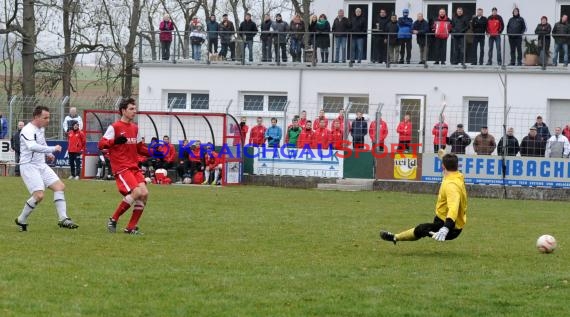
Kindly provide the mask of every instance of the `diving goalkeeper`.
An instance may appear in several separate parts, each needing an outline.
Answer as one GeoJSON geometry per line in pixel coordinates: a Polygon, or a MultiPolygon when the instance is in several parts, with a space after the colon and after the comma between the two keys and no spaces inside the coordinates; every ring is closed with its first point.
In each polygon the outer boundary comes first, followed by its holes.
{"type": "Polygon", "coordinates": [[[440,152],[440,157],[442,161],[444,178],[441,184],[435,209],[436,214],[433,223],[425,223],[397,234],[386,231],[380,231],[380,238],[386,241],[393,242],[395,245],[397,241],[414,241],[426,237],[431,236],[434,240],[442,242],[448,240],[452,240],[458,237],[466,223],[467,201],[467,196],[463,174],[458,171],[458,157],[454,154],[446,154],[442,156],[444,152],[440,152]]]}

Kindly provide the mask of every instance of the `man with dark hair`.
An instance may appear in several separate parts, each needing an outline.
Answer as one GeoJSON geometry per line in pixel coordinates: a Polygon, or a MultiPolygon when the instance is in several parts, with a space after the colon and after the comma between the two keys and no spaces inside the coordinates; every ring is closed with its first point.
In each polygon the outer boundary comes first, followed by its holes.
{"type": "Polygon", "coordinates": [[[271,126],[266,130],[265,135],[265,140],[267,140],[268,146],[273,147],[279,147],[282,136],[282,132],[281,128],[277,125],[277,120],[274,116],[272,119],[271,117],[271,126]]]}
{"type": "Polygon", "coordinates": [[[465,34],[469,28],[469,18],[465,16],[461,7],[456,8],[456,14],[452,21],[452,45],[451,64],[455,65],[458,64],[465,64],[465,34]]]}
{"type": "Polygon", "coordinates": [[[23,127],[20,133],[20,170],[22,178],[29,192],[32,196],[27,200],[21,213],[15,220],[15,224],[18,226],[20,231],[27,231],[27,220],[30,215],[38,204],[43,200],[46,186],[54,192],[54,202],[59,219],[58,224],[60,228],[75,229],[79,226],[68,217],[64,193],[65,185],[51,168],[46,163],[46,158],[51,161],[55,160],[53,153],[60,152],[62,149],[60,145],[48,146],[45,137],[45,129],[48,125],[50,120],[50,113],[48,108],[44,106],[37,106],[33,112],[33,120],[23,127]]]}
{"type": "Polygon", "coordinates": [[[526,31],[527,29],[525,21],[520,15],[519,8],[514,8],[512,13],[513,15],[509,20],[507,26],[507,32],[509,41],[510,49],[510,66],[515,66],[513,65],[522,66],[522,36],[526,31]]]}
{"type": "Polygon", "coordinates": [[[11,147],[12,149],[15,153],[15,164],[16,162],[15,171],[15,176],[20,176],[20,164],[19,166],[20,158],[20,135],[21,131],[25,125],[24,121],[19,121],[17,127],[17,131],[13,133],[13,134],[11,138],[11,147]]]}
{"type": "Polygon", "coordinates": [[[129,222],[123,233],[139,235],[142,234],[137,225],[142,214],[148,198],[148,190],[146,186],[145,178],[138,165],[138,155],[149,156],[147,146],[143,143],[137,143],[138,127],[134,122],[137,110],[134,98],[129,98],[122,101],[119,106],[120,119],[109,126],[103,137],[99,141],[98,146],[100,150],[109,149],[109,157],[117,186],[123,198],[114,213],[109,219],[107,226],[108,231],[112,233],[116,232],[117,223],[120,217],[134,204],[133,212],[129,222]]]}
{"type": "Polygon", "coordinates": [[[254,38],[257,34],[258,30],[257,25],[252,21],[250,13],[246,13],[244,20],[240,25],[239,30],[241,36],[243,41],[243,52],[242,57],[245,61],[245,51],[247,47],[249,54],[249,62],[253,62],[253,42],[254,38]]]}
{"type": "Polygon", "coordinates": [[[473,17],[471,21],[471,25],[473,33],[473,57],[472,64],[477,66],[477,50],[479,46],[479,55],[478,62],[479,60],[479,65],[483,65],[484,57],[485,39],[485,35],[487,28],[487,18],[483,14],[483,9],[478,7],[476,16],[473,17]]]}
{"type": "Polygon", "coordinates": [[[437,153],[442,161],[443,173],[443,180],[439,190],[438,199],[435,208],[435,215],[433,223],[425,223],[397,234],[382,230],[380,233],[380,239],[396,244],[397,241],[414,241],[426,237],[431,236],[434,240],[442,242],[448,240],[452,240],[458,237],[466,223],[467,203],[467,194],[463,174],[458,171],[458,157],[454,154],[445,154],[445,150],[442,149],[437,153]]]}

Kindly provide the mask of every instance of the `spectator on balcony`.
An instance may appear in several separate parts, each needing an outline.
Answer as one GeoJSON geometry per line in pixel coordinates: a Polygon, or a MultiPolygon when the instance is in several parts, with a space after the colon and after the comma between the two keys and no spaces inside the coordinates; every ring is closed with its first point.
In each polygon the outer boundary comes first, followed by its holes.
{"type": "Polygon", "coordinates": [[[481,126],[481,133],[475,137],[473,144],[473,148],[477,155],[491,155],[496,147],[495,137],[488,133],[488,126],[481,126]]]}
{"type": "Polygon", "coordinates": [[[330,36],[331,28],[330,23],[329,23],[325,14],[321,14],[317,22],[315,27],[316,35],[316,47],[314,49],[314,54],[316,54],[316,49],[317,47],[320,51],[321,61],[323,63],[328,63],[329,61],[330,36]]]}
{"type": "Polygon", "coordinates": [[[303,48],[304,46],[304,42],[305,24],[301,17],[297,13],[294,17],[290,24],[290,32],[291,30],[290,39],[290,53],[292,57],[292,62],[301,62],[303,48]]]}
{"type": "Polygon", "coordinates": [[[328,119],[326,118],[324,109],[322,109],[319,111],[319,115],[313,122],[313,130],[317,130],[319,127],[322,120],[325,124],[325,126],[328,126],[328,119]]]}
{"type": "Polygon", "coordinates": [[[262,46],[262,62],[272,62],[272,52],[273,40],[271,32],[271,26],[273,22],[269,14],[264,14],[264,20],[260,27],[261,31],[260,37],[262,46]]]}
{"type": "Polygon", "coordinates": [[[399,143],[398,147],[401,151],[403,147],[405,149],[404,150],[407,154],[410,150],[410,144],[412,139],[412,135],[413,129],[412,123],[410,120],[410,115],[411,114],[407,113],[404,116],[404,120],[400,122],[398,126],[397,127],[397,132],[399,135],[399,143]]]}
{"type": "Polygon", "coordinates": [[[302,130],[298,138],[297,142],[297,146],[298,148],[311,147],[313,143],[314,136],[314,132],[312,129],[312,122],[308,119],[305,126],[302,130]]]}
{"type": "Polygon", "coordinates": [[[290,29],[288,23],[282,20],[282,16],[278,13],[275,17],[275,21],[272,23],[271,28],[273,32],[274,47],[275,55],[275,60],[280,61],[287,62],[287,47],[286,49],[287,43],[288,33],[290,29]]]}
{"type": "Polygon", "coordinates": [[[473,34],[473,65],[477,65],[477,50],[479,46],[479,65],[483,65],[484,61],[485,39],[485,35],[487,28],[487,18],[483,14],[484,12],[482,8],[478,8],[477,11],[476,16],[473,17],[471,21],[471,26],[473,34]]]}
{"type": "Polygon", "coordinates": [[[539,36],[538,39],[538,44],[540,55],[540,59],[542,62],[542,64],[545,64],[544,61],[549,52],[550,44],[551,40],[551,36],[550,36],[552,29],[551,25],[548,22],[548,18],[542,15],[540,24],[538,24],[535,30],[535,34],[539,36]]]}
{"type": "Polygon", "coordinates": [[[387,124],[383,119],[379,119],[381,120],[380,129],[380,137],[379,141],[376,137],[377,133],[377,120],[373,120],[370,125],[369,130],[369,135],[373,146],[377,146],[379,152],[383,152],[386,151],[385,144],[385,140],[388,135],[388,129],[387,124]]]}
{"type": "Polygon", "coordinates": [[[557,66],[559,60],[558,55],[561,48],[564,54],[563,57],[564,67],[568,67],[568,43],[570,40],[570,27],[568,24],[568,15],[563,15],[560,21],[555,24],[553,30],[552,28],[552,33],[555,43],[554,53],[553,58],[553,66],[557,66]]]}
{"type": "Polygon", "coordinates": [[[233,23],[228,19],[228,15],[224,13],[220,27],[220,35],[221,49],[219,54],[225,59],[227,58],[228,47],[230,51],[230,57],[232,61],[235,61],[235,27],[233,23]]]}
{"type": "Polygon", "coordinates": [[[507,24],[507,32],[509,41],[510,49],[510,66],[514,66],[516,62],[516,66],[522,66],[522,35],[526,32],[527,28],[525,21],[520,15],[519,8],[515,7],[512,12],[513,16],[509,20],[507,24]]]}
{"type": "Polygon", "coordinates": [[[412,33],[416,35],[416,41],[420,49],[420,60],[419,64],[425,64],[427,59],[427,52],[426,47],[427,39],[427,35],[430,31],[429,23],[424,19],[423,13],[417,13],[417,19],[414,23],[412,29],[412,33]]]}
{"type": "Polygon", "coordinates": [[[219,36],[220,24],[216,21],[216,16],[212,14],[210,17],[210,20],[206,23],[208,38],[208,52],[211,54],[217,54],[218,50],[218,44],[219,36]]]}
{"type": "Polygon", "coordinates": [[[79,129],[82,130],[83,128],[83,122],[81,116],[78,115],[76,107],[70,107],[69,111],[69,115],[65,117],[62,126],[63,124],[63,130],[65,134],[70,131],[72,130],[73,126],[76,122],[79,123],[79,129]]]}
{"type": "Polygon", "coordinates": [[[308,25],[308,33],[309,31],[308,38],[308,45],[311,47],[316,48],[316,36],[317,30],[316,32],[316,27],[318,20],[319,20],[317,16],[313,14],[313,15],[310,16],[310,21],[308,25]]]}
{"type": "Polygon", "coordinates": [[[162,60],[169,60],[170,56],[170,48],[172,41],[172,33],[174,29],[174,23],[172,22],[169,14],[164,14],[163,19],[159,25],[160,35],[159,33],[159,38],[161,46],[161,52],[162,60]]]}
{"type": "Polygon", "coordinates": [[[344,10],[340,9],[337,16],[333,22],[332,31],[334,36],[335,44],[335,50],[334,63],[339,63],[339,61],[346,64],[347,40],[348,34],[351,30],[351,25],[349,19],[344,16],[344,10]]]}
{"type": "Polygon", "coordinates": [[[207,35],[203,30],[203,25],[197,17],[194,17],[190,25],[190,39],[192,46],[192,59],[195,61],[201,61],[201,56],[202,44],[206,41],[207,35]]]}
{"type": "Polygon", "coordinates": [[[256,121],[257,125],[252,128],[250,133],[249,144],[257,146],[260,146],[264,144],[265,138],[265,134],[267,129],[263,124],[263,118],[261,117],[257,117],[256,121]]]}
{"type": "Polygon", "coordinates": [[[398,62],[398,57],[400,48],[397,37],[397,34],[399,30],[398,23],[397,24],[398,19],[396,15],[392,14],[390,18],[390,22],[387,25],[386,29],[388,34],[387,36],[388,54],[388,58],[389,62],[394,64],[398,62]]]}
{"type": "Polygon", "coordinates": [[[548,126],[543,122],[543,118],[539,115],[536,120],[535,124],[533,126],[537,128],[537,133],[539,138],[540,137],[545,143],[551,136],[548,126]]]}
{"type": "Polygon", "coordinates": [[[433,24],[432,29],[434,33],[435,39],[435,64],[440,64],[445,65],[446,61],[446,54],[447,42],[452,27],[451,20],[447,16],[445,9],[441,8],[439,12],[438,16],[433,24]]]}
{"type": "Polygon", "coordinates": [[[351,39],[351,63],[354,63],[355,59],[360,64],[364,56],[364,42],[366,38],[367,34],[367,18],[362,15],[362,9],[356,7],[355,14],[350,21],[351,39]]]}
{"type": "Polygon", "coordinates": [[[501,42],[501,34],[504,29],[504,24],[503,20],[501,16],[497,14],[497,9],[495,6],[492,10],[492,14],[488,17],[487,22],[487,33],[489,36],[489,41],[488,60],[487,65],[492,65],[493,53],[493,45],[495,45],[497,50],[497,59],[498,65],[502,65],[501,42]]]}
{"type": "Polygon", "coordinates": [[[455,65],[460,63],[463,64],[465,63],[465,51],[466,43],[465,34],[469,28],[469,18],[465,16],[462,7],[458,7],[456,10],[456,14],[452,21],[452,45],[451,64],[455,65]]]}
{"type": "Polygon", "coordinates": [[[81,168],[82,154],[85,150],[86,146],[86,137],[83,131],[79,130],[79,123],[76,122],[73,126],[72,130],[68,132],[67,136],[68,140],[68,154],[70,169],[70,174],[69,179],[79,180],[81,172],[81,168]]]}
{"type": "Polygon", "coordinates": [[[550,137],[546,143],[545,158],[568,158],[570,154],[570,143],[568,139],[563,135],[562,136],[562,131],[561,127],[555,127],[555,134],[550,137]]]}
{"type": "Polygon", "coordinates": [[[455,132],[450,135],[447,144],[451,146],[451,153],[458,154],[465,154],[465,150],[467,146],[471,143],[471,139],[467,133],[465,133],[463,124],[458,124],[455,132]]]}
{"type": "Polygon", "coordinates": [[[315,130],[313,139],[312,148],[316,148],[327,149],[331,143],[331,132],[327,127],[326,123],[324,121],[320,121],[319,123],[319,127],[315,130]]]}
{"type": "Polygon", "coordinates": [[[497,146],[497,154],[500,156],[516,156],[520,151],[519,141],[517,139],[514,135],[514,130],[511,126],[506,133],[506,139],[504,135],[500,140],[497,146]]]}
{"type": "Polygon", "coordinates": [[[307,122],[307,114],[305,110],[302,110],[300,115],[299,122],[299,126],[302,128],[304,128],[307,122]]]}
{"type": "Polygon", "coordinates": [[[331,139],[330,143],[332,144],[334,149],[339,149],[342,147],[340,142],[344,139],[344,134],[343,127],[339,121],[338,120],[334,120],[332,124],[331,135],[331,139]]]}
{"type": "Polygon", "coordinates": [[[247,47],[249,54],[249,62],[253,62],[253,41],[258,31],[257,25],[252,21],[250,13],[246,13],[244,20],[240,25],[239,30],[241,36],[243,41],[243,51],[242,55],[245,60],[245,52],[247,47]]]}
{"type": "Polygon", "coordinates": [[[446,147],[448,135],[448,124],[443,121],[439,122],[437,122],[434,126],[432,130],[432,134],[434,137],[434,153],[438,153],[439,148],[440,149],[445,149],[446,147]]]}
{"type": "Polygon", "coordinates": [[[266,130],[265,135],[265,140],[267,140],[267,143],[269,147],[279,147],[281,139],[282,139],[282,131],[281,127],[277,126],[277,119],[275,118],[271,118],[271,126],[266,130]]]}
{"type": "Polygon", "coordinates": [[[360,149],[364,148],[364,138],[368,131],[368,127],[366,119],[363,117],[363,113],[360,111],[356,111],[356,119],[352,122],[350,130],[352,136],[353,142],[353,147],[356,149],[360,149]]]}
{"type": "Polygon", "coordinates": [[[390,23],[390,17],[388,17],[385,9],[381,9],[373,24],[372,47],[372,63],[385,63],[387,59],[387,35],[386,37],[387,27],[388,23],[390,23]]]}
{"type": "Polygon", "coordinates": [[[293,118],[292,123],[288,128],[286,134],[285,143],[288,147],[292,148],[296,148],[299,137],[302,131],[301,132],[302,128],[299,125],[299,120],[297,116],[293,118]]]}
{"type": "Polygon", "coordinates": [[[398,33],[397,35],[400,46],[400,55],[399,64],[404,64],[404,54],[406,58],[406,64],[410,64],[411,57],[412,41],[412,34],[413,20],[409,16],[409,9],[402,10],[403,16],[398,19],[398,33]]]}
{"type": "Polygon", "coordinates": [[[520,150],[521,156],[528,157],[545,157],[545,151],[546,143],[537,133],[537,129],[535,126],[531,126],[528,135],[523,138],[520,145],[520,150]]]}

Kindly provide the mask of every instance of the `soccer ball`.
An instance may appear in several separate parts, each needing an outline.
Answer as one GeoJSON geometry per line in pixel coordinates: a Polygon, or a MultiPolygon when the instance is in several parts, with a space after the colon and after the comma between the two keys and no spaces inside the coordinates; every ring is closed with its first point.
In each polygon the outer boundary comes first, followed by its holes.
{"type": "Polygon", "coordinates": [[[145,180],[146,183],[149,184],[153,181],[152,180],[150,177],[146,177],[145,180]]]}
{"type": "Polygon", "coordinates": [[[557,243],[554,237],[550,235],[543,235],[538,238],[536,245],[539,252],[544,253],[553,253],[557,246],[557,243]]]}

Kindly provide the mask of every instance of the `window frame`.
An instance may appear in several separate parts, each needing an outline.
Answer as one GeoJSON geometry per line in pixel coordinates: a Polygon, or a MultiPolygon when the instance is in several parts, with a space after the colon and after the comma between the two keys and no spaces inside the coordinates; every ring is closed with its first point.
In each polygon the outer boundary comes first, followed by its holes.
{"type": "Polygon", "coordinates": [[[487,97],[464,97],[464,102],[466,110],[467,120],[467,128],[465,131],[468,133],[479,133],[481,129],[481,126],[488,126],[489,122],[489,98],[487,97]],[[485,102],[486,104],[486,115],[485,122],[483,123],[473,123],[473,125],[479,124],[480,125],[478,129],[472,130],[471,127],[472,125],[471,120],[470,102],[485,102]]]}
{"type": "Polygon", "coordinates": [[[162,92],[165,94],[164,97],[165,111],[170,111],[169,106],[169,102],[168,102],[170,94],[185,94],[186,98],[185,107],[183,108],[172,108],[172,112],[210,112],[210,91],[202,91],[198,90],[194,91],[167,90],[166,90],[162,92]],[[192,95],[208,95],[208,103],[206,109],[192,109],[192,95]]]}
{"type": "Polygon", "coordinates": [[[289,101],[289,97],[287,92],[279,92],[273,91],[269,92],[253,91],[239,91],[240,110],[244,116],[266,116],[283,117],[285,107],[289,101]],[[245,100],[246,96],[263,96],[263,104],[261,110],[255,110],[245,109],[245,100]],[[270,97],[286,97],[286,102],[281,111],[277,110],[269,110],[269,101],[270,97]]]}

